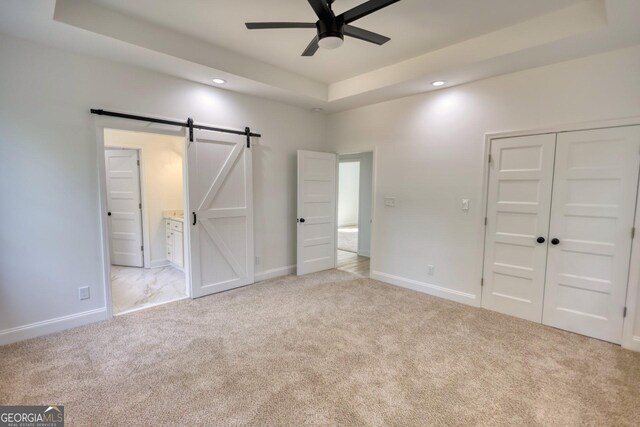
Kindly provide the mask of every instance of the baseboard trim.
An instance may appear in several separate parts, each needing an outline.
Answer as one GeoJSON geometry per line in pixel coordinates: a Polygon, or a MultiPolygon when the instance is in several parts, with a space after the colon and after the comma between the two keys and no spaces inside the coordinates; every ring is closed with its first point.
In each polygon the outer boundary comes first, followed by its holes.
{"type": "Polygon", "coordinates": [[[42,336],[68,329],[108,319],[107,318],[107,311],[105,307],[97,309],[60,317],[0,331],[0,345],[4,345],[28,339],[42,336]]]}
{"type": "Polygon", "coordinates": [[[273,269],[257,273],[254,276],[254,281],[257,282],[288,275],[295,274],[296,270],[296,265],[290,265],[292,266],[287,266],[273,269]]]}
{"type": "Polygon", "coordinates": [[[638,352],[640,352],[640,336],[633,336],[629,345],[627,348],[630,350],[638,352]]]}
{"type": "Polygon", "coordinates": [[[159,259],[161,260],[155,260],[151,261],[150,266],[150,268],[156,268],[163,267],[171,265],[171,264],[168,260],[164,259],[159,259]]]}
{"type": "Polygon", "coordinates": [[[389,274],[377,271],[371,271],[370,278],[390,284],[409,289],[446,299],[472,306],[478,307],[479,305],[476,295],[462,292],[427,283],[389,274]]]}

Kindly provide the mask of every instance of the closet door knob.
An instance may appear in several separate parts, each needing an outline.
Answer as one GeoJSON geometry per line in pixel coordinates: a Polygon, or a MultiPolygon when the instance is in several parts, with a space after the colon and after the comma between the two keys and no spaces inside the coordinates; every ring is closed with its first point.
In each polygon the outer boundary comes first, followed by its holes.
{"type": "Polygon", "coordinates": [[[551,241],[552,244],[554,245],[558,245],[560,242],[561,241],[557,238],[553,238],[551,241]]]}
{"type": "Polygon", "coordinates": [[[545,243],[546,239],[543,237],[538,237],[537,240],[538,243],[541,244],[545,243]]]}
{"type": "Polygon", "coordinates": [[[110,212],[108,212],[107,215],[110,216],[113,214],[110,212]]]}
{"type": "Polygon", "coordinates": [[[304,218],[300,218],[299,220],[298,218],[298,222],[303,223],[307,222],[306,221],[304,218]]]}

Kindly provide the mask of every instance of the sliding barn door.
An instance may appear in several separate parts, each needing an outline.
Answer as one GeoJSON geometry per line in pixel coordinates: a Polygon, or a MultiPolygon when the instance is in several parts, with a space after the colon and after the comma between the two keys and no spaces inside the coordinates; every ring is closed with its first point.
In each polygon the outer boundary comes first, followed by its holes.
{"type": "Polygon", "coordinates": [[[628,278],[640,162],[640,126],[564,133],[558,135],[551,222],[543,323],[555,327],[616,343],[621,343],[624,311],[628,278]]]}
{"type": "Polygon", "coordinates": [[[194,129],[194,142],[188,142],[188,181],[190,214],[187,220],[190,225],[192,296],[198,297],[254,283],[254,254],[251,149],[246,147],[246,139],[242,137],[194,129]]]}
{"type": "Polygon", "coordinates": [[[547,255],[547,244],[556,134],[499,139],[492,141],[487,217],[484,281],[482,304],[485,308],[533,321],[540,322],[542,317],[542,309],[545,281],[545,270],[547,255]]]}
{"type": "Polygon", "coordinates": [[[298,151],[297,232],[297,274],[301,275],[336,268],[336,207],[337,197],[336,182],[337,154],[305,151],[298,151]]]}

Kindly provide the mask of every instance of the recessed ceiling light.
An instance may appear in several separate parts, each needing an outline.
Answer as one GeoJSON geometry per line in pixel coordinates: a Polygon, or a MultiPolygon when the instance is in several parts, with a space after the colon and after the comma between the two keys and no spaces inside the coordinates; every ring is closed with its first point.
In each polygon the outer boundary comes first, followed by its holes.
{"type": "Polygon", "coordinates": [[[214,82],[212,83],[219,84],[225,84],[226,82],[226,80],[218,78],[214,78],[212,81],[214,82]]]}
{"type": "Polygon", "coordinates": [[[438,87],[443,86],[445,83],[445,81],[439,80],[437,81],[435,81],[431,83],[433,86],[438,87]]]}

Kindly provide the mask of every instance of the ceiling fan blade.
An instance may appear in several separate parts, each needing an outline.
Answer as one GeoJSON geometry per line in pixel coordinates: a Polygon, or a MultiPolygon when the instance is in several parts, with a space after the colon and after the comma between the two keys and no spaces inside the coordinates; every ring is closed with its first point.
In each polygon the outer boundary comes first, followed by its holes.
{"type": "Polygon", "coordinates": [[[401,0],[370,0],[345,12],[338,16],[338,19],[342,19],[345,24],[348,24],[364,17],[370,14],[388,6],[401,0]]]}
{"type": "Polygon", "coordinates": [[[365,41],[379,45],[383,45],[391,39],[387,37],[367,30],[356,27],[349,25],[344,25],[344,35],[348,36],[365,41]]]}
{"type": "Polygon", "coordinates": [[[329,6],[327,0],[307,0],[320,20],[322,21],[333,20],[334,15],[329,6]]]}
{"type": "Polygon", "coordinates": [[[308,23],[286,22],[261,22],[259,23],[245,23],[247,29],[276,29],[299,28],[316,28],[316,23],[308,23]]]}
{"type": "Polygon", "coordinates": [[[319,48],[319,43],[318,45],[319,39],[317,35],[310,43],[302,54],[302,56],[313,56],[319,48]]]}

